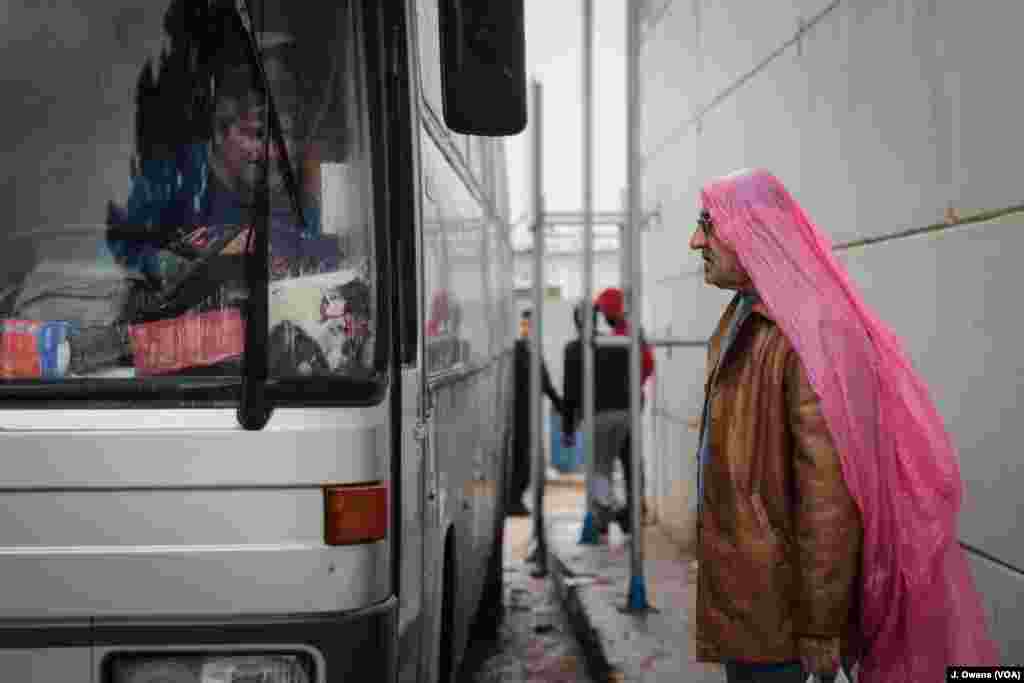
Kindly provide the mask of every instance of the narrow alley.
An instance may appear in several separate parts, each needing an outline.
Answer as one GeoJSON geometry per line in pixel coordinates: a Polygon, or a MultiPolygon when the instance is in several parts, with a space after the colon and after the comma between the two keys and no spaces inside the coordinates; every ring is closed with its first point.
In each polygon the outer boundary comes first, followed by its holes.
{"type": "MultiPolygon", "coordinates": [[[[532,519],[528,517],[509,517],[506,524],[505,563],[505,618],[497,642],[476,639],[470,644],[460,676],[460,683],[514,683],[532,681],[551,683],[591,683],[592,679],[587,672],[583,653],[556,593],[551,578],[536,578],[530,575],[535,566],[525,561],[530,549],[532,519]]],[[[565,475],[550,481],[545,493],[545,510],[553,518],[575,519],[579,517],[583,499],[582,480],[574,475],[565,475]]]]}

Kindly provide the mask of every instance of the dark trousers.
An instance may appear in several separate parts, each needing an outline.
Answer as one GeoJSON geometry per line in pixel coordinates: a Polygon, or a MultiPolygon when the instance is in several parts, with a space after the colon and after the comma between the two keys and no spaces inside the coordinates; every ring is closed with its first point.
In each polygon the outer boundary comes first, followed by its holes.
{"type": "Polygon", "coordinates": [[[523,502],[523,495],[530,484],[531,474],[531,446],[529,434],[517,434],[512,443],[512,470],[510,475],[509,498],[508,505],[517,506],[523,502]]]}
{"type": "MultiPolygon", "coordinates": [[[[805,683],[809,675],[799,663],[769,671],[754,671],[748,666],[743,664],[730,662],[725,665],[727,683],[805,683]]],[[[835,680],[834,676],[816,678],[814,683],[831,683],[835,680]]],[[[849,665],[844,665],[843,670],[849,680],[853,680],[849,673],[850,669],[849,665]]]]}

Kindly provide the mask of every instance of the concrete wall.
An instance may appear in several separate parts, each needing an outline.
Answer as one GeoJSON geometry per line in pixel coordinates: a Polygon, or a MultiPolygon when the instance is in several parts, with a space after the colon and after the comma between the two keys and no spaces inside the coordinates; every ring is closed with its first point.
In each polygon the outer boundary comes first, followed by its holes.
{"type": "MultiPolygon", "coordinates": [[[[963,216],[1024,205],[1017,166],[1022,148],[1018,121],[1024,101],[1013,74],[1024,60],[1017,33],[1024,22],[1024,3],[966,3],[950,0],[828,2],[824,0],[646,0],[641,61],[643,209],[658,213],[644,236],[645,324],[654,334],[701,339],[708,335],[730,295],[703,286],[697,258],[684,247],[693,227],[700,184],[742,167],[763,166],[775,172],[836,244],[885,236],[940,222],[950,207],[963,216]]],[[[908,353],[929,384],[959,447],[967,496],[961,518],[961,540],[976,551],[969,552],[1007,663],[1020,662],[1024,652],[1024,534],[1017,529],[1024,469],[1018,469],[1024,432],[1020,411],[1024,373],[1024,333],[1016,315],[1016,272],[1024,244],[1024,216],[1017,214],[919,236],[890,239],[842,253],[865,298],[904,340],[908,353]]],[[[648,432],[652,490],[661,519],[684,541],[690,534],[696,434],[685,422],[700,413],[704,351],[659,351],[657,397],[648,432]]]]}

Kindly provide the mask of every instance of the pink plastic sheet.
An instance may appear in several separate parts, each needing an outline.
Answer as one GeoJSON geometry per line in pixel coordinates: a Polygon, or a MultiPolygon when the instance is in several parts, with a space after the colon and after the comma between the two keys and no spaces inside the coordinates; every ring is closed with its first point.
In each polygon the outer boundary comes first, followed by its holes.
{"type": "Polygon", "coordinates": [[[964,552],[957,540],[957,521],[963,494],[957,451],[921,377],[915,372],[893,331],[867,307],[847,272],[834,255],[829,238],[815,226],[783,185],[766,170],[745,170],[712,182],[701,191],[702,206],[711,213],[715,234],[735,250],[763,302],[795,348],[822,403],[823,412],[841,458],[845,481],[861,512],[864,529],[860,625],[866,648],[858,678],[863,683],[887,683],[944,680],[946,665],[998,665],[998,649],[989,636],[986,615],[964,552]]]}

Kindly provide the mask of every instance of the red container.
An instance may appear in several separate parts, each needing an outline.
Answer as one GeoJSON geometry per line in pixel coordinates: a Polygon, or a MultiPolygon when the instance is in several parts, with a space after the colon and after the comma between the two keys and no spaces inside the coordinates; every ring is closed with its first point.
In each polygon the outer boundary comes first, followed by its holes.
{"type": "Polygon", "coordinates": [[[164,374],[189,368],[207,366],[240,357],[244,347],[244,323],[237,308],[197,313],[191,313],[171,319],[155,321],[131,326],[129,331],[137,376],[143,376],[164,374]]]}
{"type": "Polygon", "coordinates": [[[73,326],[67,322],[12,319],[1,319],[0,324],[0,379],[55,379],[63,377],[67,372],[70,356],[70,350],[67,340],[73,326]]]}

